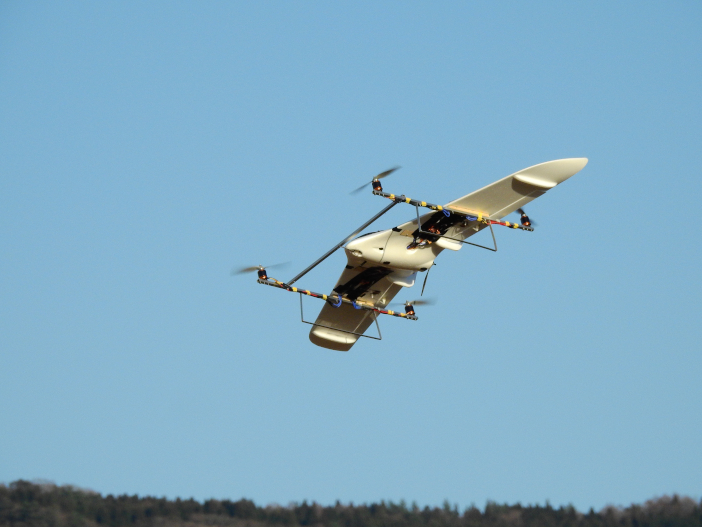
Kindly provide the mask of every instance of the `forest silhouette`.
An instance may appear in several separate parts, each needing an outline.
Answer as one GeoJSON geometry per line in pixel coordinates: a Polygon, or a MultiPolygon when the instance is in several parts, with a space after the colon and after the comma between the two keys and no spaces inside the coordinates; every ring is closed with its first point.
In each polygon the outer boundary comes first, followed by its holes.
{"type": "Polygon", "coordinates": [[[502,505],[489,501],[482,511],[473,505],[462,511],[446,502],[443,507],[419,507],[415,504],[385,502],[357,505],[336,503],[333,507],[304,502],[284,506],[272,505],[261,507],[246,498],[236,501],[211,499],[201,503],[193,499],[182,500],[150,497],[101,495],[96,492],[71,486],[58,486],[52,483],[20,481],[0,486],[0,526],[142,526],[172,526],[291,527],[295,526],[370,527],[537,527],[683,527],[702,526],[702,503],[687,497],[665,496],[625,508],[609,506],[598,512],[581,513],[571,506],[555,508],[549,505],[502,505]]]}

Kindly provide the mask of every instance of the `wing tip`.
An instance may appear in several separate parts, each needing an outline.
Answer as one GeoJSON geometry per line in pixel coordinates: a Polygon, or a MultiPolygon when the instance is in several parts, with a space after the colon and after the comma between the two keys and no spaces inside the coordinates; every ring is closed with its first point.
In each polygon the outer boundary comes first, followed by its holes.
{"type": "Polygon", "coordinates": [[[574,162],[574,164],[580,167],[578,171],[582,170],[588,163],[589,159],[585,157],[581,157],[579,158],[571,158],[570,160],[574,162]]]}
{"type": "Polygon", "coordinates": [[[316,326],[311,329],[309,334],[309,338],[312,343],[318,346],[325,348],[344,352],[349,351],[358,339],[357,336],[332,329],[316,326]]]}

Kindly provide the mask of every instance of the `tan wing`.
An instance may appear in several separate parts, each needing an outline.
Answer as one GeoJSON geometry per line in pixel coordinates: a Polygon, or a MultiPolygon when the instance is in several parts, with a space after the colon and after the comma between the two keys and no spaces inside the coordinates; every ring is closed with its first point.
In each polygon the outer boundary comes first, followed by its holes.
{"type": "MultiPolygon", "coordinates": [[[[351,305],[343,303],[338,308],[327,303],[323,307],[315,322],[315,326],[311,329],[309,337],[314,344],[326,348],[341,351],[348,351],[374,321],[374,312],[363,309],[356,309],[351,305]]],[[[385,276],[368,288],[367,292],[358,297],[377,306],[386,306],[403,287],[395,284],[385,276]]],[[[367,268],[356,267],[344,270],[335,287],[347,283],[367,268]]]]}
{"type": "Polygon", "coordinates": [[[543,195],[546,191],[569,178],[584,168],[588,161],[586,158],[569,158],[542,163],[522,170],[445,205],[463,212],[480,213],[494,219],[499,219],[504,217],[538,197],[543,195]]]}

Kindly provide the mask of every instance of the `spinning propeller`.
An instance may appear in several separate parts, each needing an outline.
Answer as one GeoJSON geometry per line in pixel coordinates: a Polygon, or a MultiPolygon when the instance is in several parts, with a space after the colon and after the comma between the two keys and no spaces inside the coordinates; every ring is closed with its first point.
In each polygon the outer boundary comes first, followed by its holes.
{"type": "Polygon", "coordinates": [[[388,176],[401,167],[397,166],[378,174],[371,182],[366,183],[360,187],[350,193],[351,194],[356,194],[363,190],[367,186],[372,183],[374,190],[382,191],[382,187],[378,181],[378,180],[388,176]]]}
{"type": "Polygon", "coordinates": [[[389,305],[404,305],[406,314],[411,315],[415,315],[414,306],[427,305],[432,305],[436,304],[436,299],[430,298],[422,300],[410,300],[403,302],[405,303],[399,302],[394,302],[389,305]]]}
{"type": "Polygon", "coordinates": [[[522,208],[518,208],[516,212],[520,214],[520,221],[523,226],[528,227],[535,227],[536,225],[537,224],[533,223],[522,208]]]}
{"type": "Polygon", "coordinates": [[[266,268],[281,267],[286,266],[291,262],[282,262],[274,265],[266,266],[265,267],[260,265],[256,266],[244,267],[240,268],[236,267],[232,269],[230,273],[232,276],[251,272],[258,271],[258,277],[264,280],[267,279],[266,268]]]}

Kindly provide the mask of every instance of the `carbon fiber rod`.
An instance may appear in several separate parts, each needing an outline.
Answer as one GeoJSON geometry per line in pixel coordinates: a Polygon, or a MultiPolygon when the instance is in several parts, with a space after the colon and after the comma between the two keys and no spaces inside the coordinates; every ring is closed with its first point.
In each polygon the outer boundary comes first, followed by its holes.
{"type": "Polygon", "coordinates": [[[286,284],[291,285],[302,277],[318,265],[345,244],[383,215],[396,205],[400,201],[393,200],[391,204],[386,207],[339,243],[308,267],[286,284]]]}

